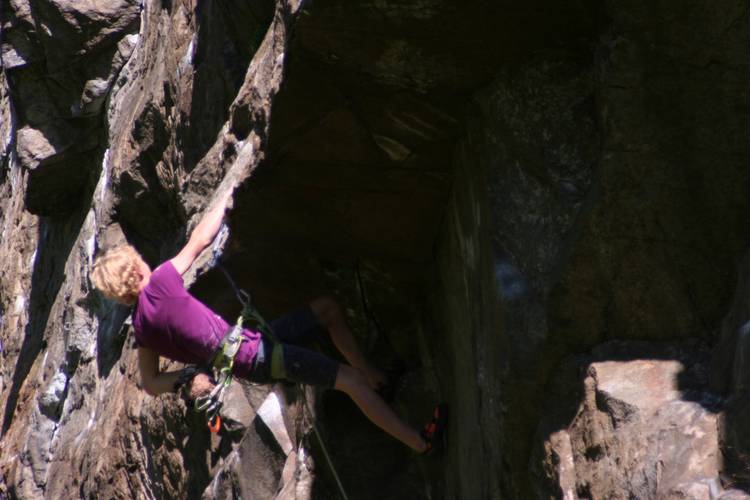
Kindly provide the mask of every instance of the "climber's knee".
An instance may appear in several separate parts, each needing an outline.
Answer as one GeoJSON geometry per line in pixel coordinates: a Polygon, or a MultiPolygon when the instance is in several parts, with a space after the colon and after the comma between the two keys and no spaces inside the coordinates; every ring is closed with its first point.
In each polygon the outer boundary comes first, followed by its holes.
{"type": "Polygon", "coordinates": [[[349,394],[355,393],[369,388],[368,382],[361,370],[360,370],[349,365],[340,364],[334,388],[349,394]]]}

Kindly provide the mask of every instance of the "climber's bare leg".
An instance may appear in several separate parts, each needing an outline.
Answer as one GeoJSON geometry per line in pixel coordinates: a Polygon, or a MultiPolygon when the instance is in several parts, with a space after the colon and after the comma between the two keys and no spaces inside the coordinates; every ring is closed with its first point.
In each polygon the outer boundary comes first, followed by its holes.
{"type": "Polygon", "coordinates": [[[387,383],[387,377],[382,371],[369,363],[362,353],[346,322],[340,306],[333,298],[325,296],[311,301],[310,306],[319,323],[327,330],[334,344],[344,357],[352,366],[361,370],[371,388],[378,389],[387,383]]]}
{"type": "Polygon", "coordinates": [[[356,368],[341,364],[339,368],[334,388],[347,393],[369,419],[375,424],[392,436],[418,452],[424,452],[427,446],[419,432],[402,421],[377,393],[373,391],[362,373],[356,368]]]}

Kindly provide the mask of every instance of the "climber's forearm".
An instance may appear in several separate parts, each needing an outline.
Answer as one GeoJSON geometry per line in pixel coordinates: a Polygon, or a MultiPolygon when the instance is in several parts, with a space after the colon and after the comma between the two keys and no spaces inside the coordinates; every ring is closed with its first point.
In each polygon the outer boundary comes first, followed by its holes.
{"type": "Polygon", "coordinates": [[[172,371],[168,372],[161,372],[154,377],[147,380],[142,378],[142,384],[144,389],[149,395],[156,396],[163,393],[174,392],[174,387],[181,372],[179,371],[172,371]]]}
{"type": "Polygon", "coordinates": [[[194,261],[203,250],[210,245],[218,232],[221,226],[228,202],[231,195],[231,190],[217,201],[213,207],[204,215],[202,219],[192,232],[187,244],[171,261],[178,273],[183,274],[188,270],[194,261]]]}
{"type": "Polygon", "coordinates": [[[164,372],[159,372],[159,355],[154,351],[145,347],[138,347],[138,360],[141,383],[144,390],[149,394],[154,396],[160,394],[173,391],[174,385],[178,378],[180,371],[164,372]]]}
{"type": "Polygon", "coordinates": [[[227,204],[232,192],[228,192],[205,214],[200,222],[194,229],[190,236],[190,240],[200,252],[212,243],[221,226],[226,210],[227,204]]]}

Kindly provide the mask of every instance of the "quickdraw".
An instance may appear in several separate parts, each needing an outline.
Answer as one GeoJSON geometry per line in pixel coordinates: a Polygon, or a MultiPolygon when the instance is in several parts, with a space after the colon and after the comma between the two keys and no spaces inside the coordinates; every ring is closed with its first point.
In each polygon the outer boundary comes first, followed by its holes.
{"type": "Polygon", "coordinates": [[[231,282],[243,307],[242,312],[236,323],[225,335],[217,351],[209,362],[209,367],[216,375],[216,384],[210,393],[195,399],[194,408],[196,412],[205,412],[208,428],[214,433],[218,433],[221,428],[221,417],[219,412],[223,405],[224,397],[227,388],[231,385],[234,360],[242,342],[247,339],[242,335],[244,322],[252,323],[262,335],[270,339],[275,340],[272,328],[252,305],[249,294],[236,286],[224,267],[219,265],[219,267],[231,282]]]}
{"type": "Polygon", "coordinates": [[[199,412],[205,412],[208,426],[212,433],[218,433],[221,427],[221,418],[219,412],[222,406],[226,389],[231,385],[234,360],[241,344],[246,339],[242,334],[243,316],[240,316],[236,325],[231,328],[224,337],[217,352],[209,363],[214,372],[218,374],[216,385],[209,394],[195,398],[194,409],[199,412]]]}

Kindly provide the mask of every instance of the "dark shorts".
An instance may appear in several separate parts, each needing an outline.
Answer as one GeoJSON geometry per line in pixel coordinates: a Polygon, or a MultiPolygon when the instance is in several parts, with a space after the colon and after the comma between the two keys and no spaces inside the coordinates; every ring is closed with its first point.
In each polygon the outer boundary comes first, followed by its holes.
{"type": "Polygon", "coordinates": [[[308,347],[324,339],[327,335],[308,306],[269,322],[278,343],[264,336],[260,344],[253,368],[247,377],[250,381],[258,383],[269,383],[279,380],[288,380],[292,382],[331,388],[334,386],[338,371],[338,363],[326,356],[308,347]]]}

